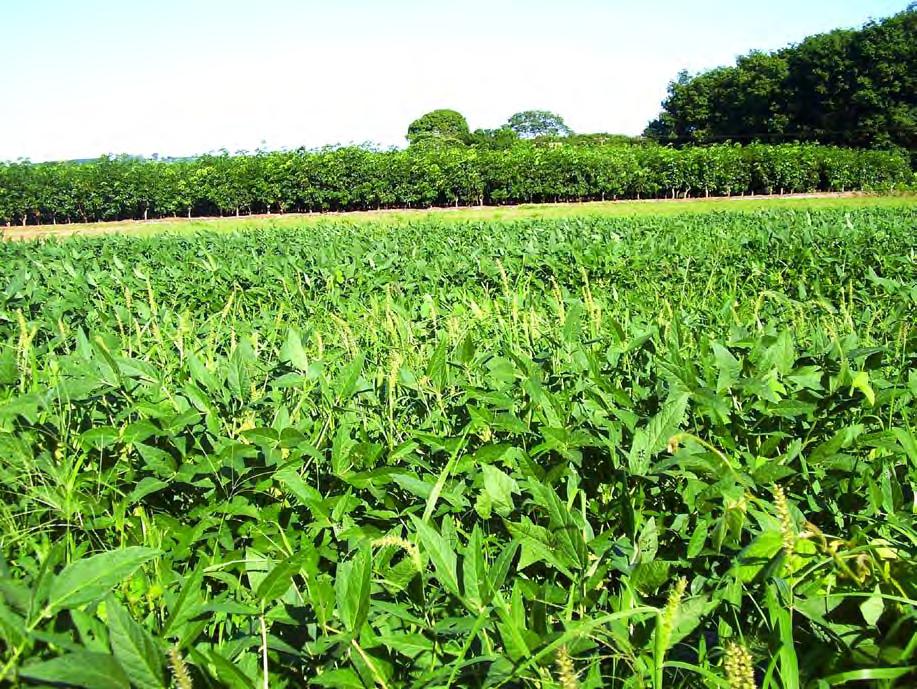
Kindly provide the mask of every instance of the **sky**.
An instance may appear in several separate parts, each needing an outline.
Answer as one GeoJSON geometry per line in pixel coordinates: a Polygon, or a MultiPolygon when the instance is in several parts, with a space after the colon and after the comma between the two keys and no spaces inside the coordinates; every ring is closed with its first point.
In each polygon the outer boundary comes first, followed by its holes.
{"type": "Polygon", "coordinates": [[[408,123],[428,110],[452,107],[466,116],[472,129],[498,127],[517,111],[536,109],[558,112],[575,131],[638,134],[657,113],[668,83],[681,68],[693,72],[730,63],[751,49],[772,50],[836,27],[851,27],[904,10],[908,0],[771,0],[751,3],[738,0],[465,0],[461,2],[423,0],[0,0],[0,160],[28,158],[34,161],[93,157],[113,153],[183,156],[225,149],[232,151],[370,142],[383,147],[403,145],[408,123]]]}

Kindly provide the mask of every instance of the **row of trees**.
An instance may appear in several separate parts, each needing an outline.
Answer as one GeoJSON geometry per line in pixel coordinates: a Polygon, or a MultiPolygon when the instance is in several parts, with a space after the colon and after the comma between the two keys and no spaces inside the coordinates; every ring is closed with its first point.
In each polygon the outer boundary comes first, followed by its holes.
{"type": "Polygon", "coordinates": [[[898,146],[910,151],[917,150],[917,3],[912,3],[905,12],[856,30],[839,30],[809,37],[799,44],[771,53],[753,52],[738,59],[736,66],[713,69],[692,77],[683,71],[670,86],[661,115],[644,131],[647,137],[675,144],[752,140],[777,143],[795,140],[859,147],[881,147],[898,146]]]}
{"type": "Polygon", "coordinates": [[[121,157],[85,162],[0,164],[0,224],[21,224],[81,222],[165,217],[429,207],[433,206],[770,193],[886,188],[911,183],[913,176],[906,155],[892,151],[869,151],[810,145],[718,145],[677,149],[660,146],[580,145],[519,143],[503,150],[448,146],[413,146],[405,150],[376,151],[357,147],[236,155],[210,155],[191,160],[168,161],[121,157]]]}

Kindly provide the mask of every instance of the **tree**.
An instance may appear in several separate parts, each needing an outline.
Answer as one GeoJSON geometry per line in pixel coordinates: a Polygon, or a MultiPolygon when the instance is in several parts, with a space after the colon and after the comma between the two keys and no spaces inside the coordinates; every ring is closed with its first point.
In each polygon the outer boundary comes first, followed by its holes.
{"type": "Polygon", "coordinates": [[[552,112],[532,110],[516,113],[509,118],[506,126],[522,138],[533,138],[543,136],[568,136],[574,132],[566,125],[562,117],[552,112]]]}
{"type": "Polygon", "coordinates": [[[648,125],[644,135],[659,141],[679,144],[716,142],[731,139],[745,143],[751,141],[778,143],[793,140],[862,147],[900,147],[912,151],[917,149],[917,17],[917,5],[911,4],[905,12],[856,30],[843,29],[812,36],[798,44],[773,53],[752,52],[738,59],[735,66],[716,68],[691,77],[684,71],[670,84],[659,117],[648,125]]]}
{"type": "Polygon", "coordinates": [[[430,112],[413,121],[409,126],[406,138],[411,146],[426,139],[434,138],[447,143],[464,145],[469,143],[471,137],[469,127],[465,117],[456,111],[445,109],[438,109],[430,112]]]}

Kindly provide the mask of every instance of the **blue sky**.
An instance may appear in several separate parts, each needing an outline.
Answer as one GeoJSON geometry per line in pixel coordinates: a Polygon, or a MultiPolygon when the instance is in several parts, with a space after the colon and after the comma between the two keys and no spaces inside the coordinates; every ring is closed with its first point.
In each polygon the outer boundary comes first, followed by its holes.
{"type": "Polygon", "coordinates": [[[472,128],[500,126],[514,111],[545,108],[562,114],[574,130],[637,134],[657,112],[668,82],[682,67],[694,71],[729,63],[749,49],[773,49],[832,28],[853,26],[903,10],[908,0],[772,0],[754,3],[722,0],[603,0],[468,0],[459,3],[434,0],[338,0],[334,2],[279,0],[0,0],[0,94],[0,159],[61,159],[113,153],[184,155],[226,148],[232,151],[359,142],[402,146],[409,121],[432,108],[449,107],[465,113],[472,128]]]}

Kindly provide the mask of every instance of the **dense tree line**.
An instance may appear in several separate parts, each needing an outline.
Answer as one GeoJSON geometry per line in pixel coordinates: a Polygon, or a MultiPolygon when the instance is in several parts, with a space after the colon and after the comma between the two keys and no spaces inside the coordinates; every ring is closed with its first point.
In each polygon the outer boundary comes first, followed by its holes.
{"type": "Polygon", "coordinates": [[[909,151],[917,150],[917,3],[912,3],[906,11],[856,30],[837,30],[807,38],[800,43],[772,53],[753,52],[738,59],[736,66],[717,68],[692,77],[683,72],[671,83],[660,117],[649,125],[644,135],[666,142],[683,143],[721,142],[725,140],[781,143],[792,140],[860,147],[899,146],[909,151]]]}
{"type": "Polygon", "coordinates": [[[890,151],[867,151],[810,145],[718,145],[677,149],[663,146],[585,145],[518,142],[508,149],[423,145],[401,150],[377,151],[356,147],[235,155],[209,155],[190,160],[157,160],[111,156],[88,162],[0,164],[0,224],[81,222],[164,217],[430,207],[435,206],[771,193],[882,188],[909,183],[913,178],[906,155],[890,151]]]}

